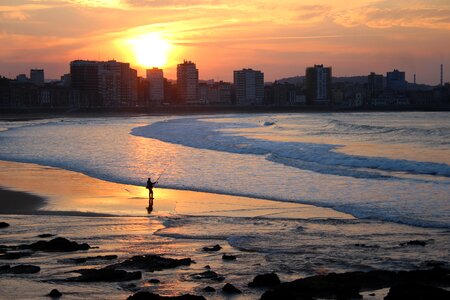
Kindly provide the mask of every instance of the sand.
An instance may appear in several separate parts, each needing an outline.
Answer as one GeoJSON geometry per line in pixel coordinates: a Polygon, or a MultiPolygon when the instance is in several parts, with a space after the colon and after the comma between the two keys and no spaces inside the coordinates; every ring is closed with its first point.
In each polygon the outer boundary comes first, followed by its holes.
{"type": "Polygon", "coordinates": [[[31,194],[23,192],[13,191],[4,189],[0,189],[0,214],[21,214],[19,213],[28,214],[34,212],[45,205],[45,198],[41,197],[31,194]]]}
{"type": "Polygon", "coordinates": [[[47,167],[34,164],[0,161],[0,186],[17,191],[32,193],[33,195],[21,193],[8,193],[8,198],[0,197],[0,213],[12,208],[17,213],[55,214],[70,215],[97,214],[127,216],[161,215],[221,216],[244,217],[294,218],[309,219],[323,218],[354,219],[351,215],[335,211],[331,209],[302,204],[285,202],[278,202],[267,200],[218,194],[160,188],[154,190],[155,198],[153,210],[148,212],[148,191],[144,186],[147,179],[143,178],[143,186],[138,186],[114,183],[93,178],[79,173],[51,167],[47,167]]]}

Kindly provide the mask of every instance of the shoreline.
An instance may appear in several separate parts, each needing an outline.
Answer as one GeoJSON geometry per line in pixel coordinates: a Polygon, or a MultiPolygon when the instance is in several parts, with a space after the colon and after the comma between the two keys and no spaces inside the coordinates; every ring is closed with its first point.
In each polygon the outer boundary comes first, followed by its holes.
{"type": "Polygon", "coordinates": [[[0,109],[0,121],[28,121],[45,119],[50,118],[62,118],[67,117],[78,118],[101,117],[128,117],[151,116],[176,116],[204,114],[210,115],[223,114],[233,114],[242,113],[250,114],[273,113],[304,113],[308,114],[323,113],[376,113],[383,112],[387,113],[410,112],[450,112],[450,106],[434,107],[426,107],[420,106],[414,107],[395,107],[373,108],[351,108],[310,106],[290,107],[252,106],[248,107],[230,106],[217,107],[213,106],[170,106],[166,107],[141,107],[135,108],[131,107],[109,108],[82,108],[75,110],[63,108],[53,108],[35,109],[31,108],[15,109],[0,109]]]}
{"type": "MultiPolygon", "coordinates": [[[[42,204],[26,207],[32,203],[27,203],[20,209],[22,204],[18,203],[15,209],[25,213],[48,214],[116,216],[145,216],[149,214],[158,215],[218,216],[241,217],[252,217],[302,219],[355,219],[353,216],[327,208],[292,202],[284,202],[271,200],[194,191],[159,188],[155,188],[155,200],[153,211],[144,210],[148,205],[148,192],[144,186],[137,186],[110,182],[94,178],[81,173],[36,164],[5,161],[0,161],[0,187],[14,190],[14,195],[21,197],[33,193],[32,199],[42,204]]],[[[0,214],[4,211],[0,200],[0,214]]]]}

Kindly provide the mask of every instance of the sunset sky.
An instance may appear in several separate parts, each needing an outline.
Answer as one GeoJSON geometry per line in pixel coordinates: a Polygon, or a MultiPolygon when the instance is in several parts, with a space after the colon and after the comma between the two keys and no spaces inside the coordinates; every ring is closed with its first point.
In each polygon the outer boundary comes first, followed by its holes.
{"type": "Polygon", "coordinates": [[[185,59],[193,60],[199,69],[201,79],[232,80],[232,71],[247,66],[264,71],[266,81],[289,76],[304,75],[306,66],[317,64],[332,65],[334,76],[366,75],[371,71],[384,74],[394,68],[407,72],[407,80],[411,81],[415,72],[419,83],[438,84],[440,63],[444,63],[445,81],[450,81],[450,0],[396,0],[384,1],[356,0],[329,1],[315,0],[84,0],[0,0],[0,75],[13,78],[19,73],[29,74],[29,68],[45,68],[46,78],[56,78],[69,71],[69,61],[77,59],[104,60],[114,59],[129,62],[143,75],[146,66],[161,65],[167,78],[176,78],[175,65],[185,59]]]}

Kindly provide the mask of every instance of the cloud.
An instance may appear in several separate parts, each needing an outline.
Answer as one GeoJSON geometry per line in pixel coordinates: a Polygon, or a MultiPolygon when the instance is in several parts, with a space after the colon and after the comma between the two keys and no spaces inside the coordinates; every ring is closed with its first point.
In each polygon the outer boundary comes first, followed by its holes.
{"type": "Polygon", "coordinates": [[[345,10],[335,11],[332,16],[335,23],[346,27],[363,26],[374,28],[409,27],[416,28],[426,28],[450,30],[450,5],[443,5],[437,6],[422,4],[418,5],[392,6],[388,6],[384,1],[375,5],[371,5],[357,8],[350,10],[345,10]]]}
{"type": "Polygon", "coordinates": [[[8,11],[10,12],[6,12],[0,13],[0,19],[12,20],[23,21],[28,20],[30,16],[26,13],[19,11],[8,11]]]}

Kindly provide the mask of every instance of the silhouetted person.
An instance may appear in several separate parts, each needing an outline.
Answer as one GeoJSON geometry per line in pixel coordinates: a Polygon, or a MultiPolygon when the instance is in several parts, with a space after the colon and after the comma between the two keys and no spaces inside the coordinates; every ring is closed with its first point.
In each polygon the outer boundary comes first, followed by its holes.
{"type": "Polygon", "coordinates": [[[147,208],[148,213],[150,213],[153,209],[153,199],[154,201],[153,194],[153,188],[157,181],[153,182],[152,183],[151,178],[148,178],[147,182],[146,187],[149,191],[149,206],[147,208]]]}

